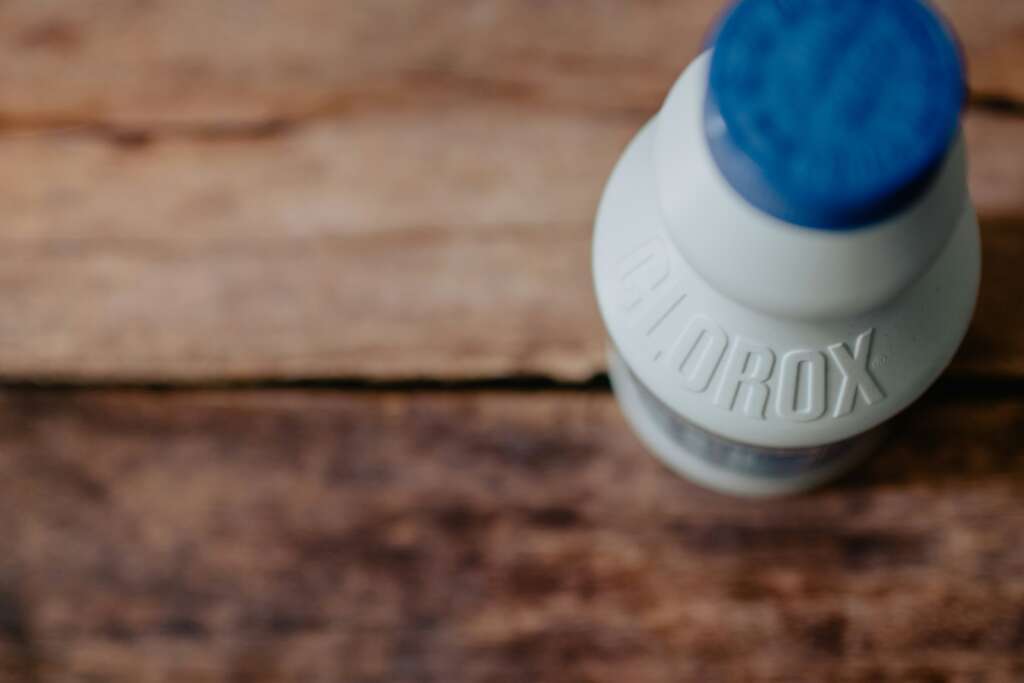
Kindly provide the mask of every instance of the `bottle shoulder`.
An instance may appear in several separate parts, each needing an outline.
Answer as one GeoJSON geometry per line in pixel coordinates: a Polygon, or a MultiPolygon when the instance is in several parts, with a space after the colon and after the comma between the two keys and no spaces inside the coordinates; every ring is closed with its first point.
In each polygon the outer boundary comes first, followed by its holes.
{"type": "Polygon", "coordinates": [[[688,261],[703,277],[733,299],[774,315],[801,318],[844,317],[875,309],[898,295],[929,268],[951,237],[968,202],[966,190],[966,165],[962,139],[954,144],[928,190],[904,210],[876,224],[842,232],[814,230],[784,222],[752,206],[724,179],[711,155],[704,132],[703,104],[711,55],[710,50],[697,58],[676,83],[654,123],[651,150],[657,196],[670,238],[688,261]]]}
{"type": "MultiPolygon", "coordinates": [[[[899,292],[869,309],[823,316],[789,316],[735,296],[692,264],[692,256],[680,246],[659,195],[656,146],[658,123],[645,126],[621,158],[606,187],[594,229],[593,264],[597,299],[613,344],[639,379],[664,403],[705,430],[745,443],[782,448],[815,446],[845,439],[877,426],[910,404],[939,376],[959,346],[973,312],[980,275],[980,247],[977,223],[968,201],[962,202],[949,234],[923,271],[899,292]]],[[[717,252],[717,258],[736,261],[729,266],[742,271],[750,254],[734,249],[717,252]]],[[[698,231],[706,214],[698,210],[686,215],[685,229],[698,231]]],[[[749,275],[764,287],[773,286],[763,271],[749,275]]],[[[790,265],[816,271],[822,264],[809,261],[790,265]]]]}

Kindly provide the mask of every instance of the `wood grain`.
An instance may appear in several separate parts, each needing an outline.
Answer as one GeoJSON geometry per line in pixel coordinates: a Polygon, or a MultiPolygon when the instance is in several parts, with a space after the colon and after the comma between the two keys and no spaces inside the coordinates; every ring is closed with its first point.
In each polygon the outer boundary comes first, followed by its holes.
{"type": "MultiPolygon", "coordinates": [[[[372,105],[375,101],[404,102],[466,94],[500,100],[525,100],[547,107],[609,112],[654,110],[678,72],[699,50],[725,0],[625,0],[529,2],[518,0],[347,0],[221,0],[214,4],[203,0],[11,0],[0,7],[0,114],[13,126],[81,122],[134,127],[166,126],[223,129],[257,127],[274,120],[295,120],[372,105]]],[[[1019,67],[1024,56],[1024,6],[1012,0],[938,0],[962,38],[976,91],[983,96],[1024,100],[1024,78],[1019,67]]]]}
{"type": "MultiPolygon", "coordinates": [[[[447,379],[533,375],[578,380],[603,370],[603,334],[591,293],[589,255],[591,221],[603,183],[622,147],[644,120],[634,115],[605,116],[517,105],[461,102],[405,110],[356,113],[250,139],[177,135],[111,140],[84,130],[0,137],[0,292],[0,379],[54,379],[80,382],[243,380],[339,377],[394,380],[424,377],[447,379]]],[[[985,224],[985,282],[980,316],[958,371],[973,374],[1024,373],[1024,326],[1007,324],[1019,308],[1023,284],[1018,275],[1024,240],[1024,119],[975,111],[966,126],[971,155],[971,185],[985,224]]]]}
{"type": "MultiPolygon", "coordinates": [[[[1024,675],[1024,444],[1023,353],[1024,171],[1024,3],[995,0],[939,0],[964,39],[976,107],[967,118],[972,190],[984,220],[985,276],[977,320],[950,377],[902,419],[884,453],[841,485],[801,498],[769,504],[736,502],[698,490],[662,469],[634,440],[607,392],[0,390],[0,681],[128,683],[329,681],[338,683],[688,681],[1021,681],[1024,675]]],[[[591,216],[612,163],[698,47],[720,4],[709,0],[387,0],[10,0],[0,13],[0,381],[163,382],[312,379],[449,380],[535,376],[578,381],[603,370],[603,334],[592,299],[588,263],[591,216]]]]}
{"type": "MultiPolygon", "coordinates": [[[[657,107],[681,67],[691,59],[722,4],[716,1],[606,0],[599,2],[450,1],[204,0],[18,0],[0,4],[0,261],[0,381],[163,382],[324,378],[457,380],[528,374],[577,381],[603,370],[603,333],[591,298],[588,265],[590,223],[601,188],[622,146],[657,107]]],[[[979,323],[957,370],[970,374],[1024,373],[1021,326],[1006,325],[1022,294],[1015,269],[1024,221],[1024,117],[978,112],[966,124],[973,159],[972,188],[987,225],[986,286],[979,323]]],[[[992,0],[946,0],[940,3],[962,34],[978,98],[999,102],[1020,96],[1023,5],[992,0]]]]}
{"type": "Polygon", "coordinates": [[[742,503],[697,490],[663,469],[635,442],[606,393],[357,393],[281,391],[243,392],[7,392],[0,395],[0,515],[6,538],[0,580],[0,664],[12,680],[131,682],[220,681],[531,681],[791,681],[955,681],[1010,682],[1024,678],[1024,402],[947,386],[910,411],[879,458],[839,487],[780,503],[742,503]]]}

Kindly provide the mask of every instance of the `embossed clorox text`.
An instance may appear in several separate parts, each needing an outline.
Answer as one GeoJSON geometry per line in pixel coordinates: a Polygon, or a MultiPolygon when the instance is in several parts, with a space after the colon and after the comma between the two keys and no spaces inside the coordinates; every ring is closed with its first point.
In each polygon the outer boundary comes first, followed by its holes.
{"type": "Polygon", "coordinates": [[[648,339],[671,317],[674,325],[681,325],[666,348],[659,348],[651,341],[651,359],[667,363],[677,382],[687,391],[703,396],[717,406],[755,420],[778,419],[794,422],[811,422],[824,418],[841,418],[855,412],[859,407],[876,405],[887,396],[871,370],[875,328],[863,330],[850,340],[837,340],[823,348],[805,347],[779,349],[761,340],[729,332],[705,312],[684,312],[680,310],[687,294],[679,283],[671,280],[671,267],[662,242],[658,239],[646,244],[621,263],[622,307],[648,339]]]}

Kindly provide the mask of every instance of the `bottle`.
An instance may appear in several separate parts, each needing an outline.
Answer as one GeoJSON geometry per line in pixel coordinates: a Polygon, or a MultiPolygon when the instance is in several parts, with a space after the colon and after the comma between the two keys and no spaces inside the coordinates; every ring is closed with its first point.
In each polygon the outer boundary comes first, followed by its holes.
{"type": "Polygon", "coordinates": [[[593,262],[597,300],[610,337],[609,370],[615,394],[629,422],[649,448],[671,468],[706,487],[741,496],[777,496],[808,490],[844,473],[878,446],[886,422],[918,398],[947,366],[963,338],[975,306],[980,277],[980,239],[976,216],[966,190],[965,150],[959,124],[966,91],[964,68],[952,31],[923,0],[741,0],[724,15],[709,47],[682,73],[659,113],[633,139],[611,175],[596,217],[593,262]]]}

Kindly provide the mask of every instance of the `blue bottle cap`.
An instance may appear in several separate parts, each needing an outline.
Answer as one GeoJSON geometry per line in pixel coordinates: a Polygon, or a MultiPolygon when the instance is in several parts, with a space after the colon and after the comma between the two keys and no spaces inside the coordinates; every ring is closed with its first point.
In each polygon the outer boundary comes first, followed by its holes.
{"type": "Polygon", "coordinates": [[[705,129],[711,153],[724,177],[749,202],[780,219],[807,227],[841,230],[877,222],[904,208],[922,193],[940,166],[957,132],[966,91],[964,67],[952,32],[923,0],[740,0],[722,22],[714,45],[705,111],[705,129]]]}

